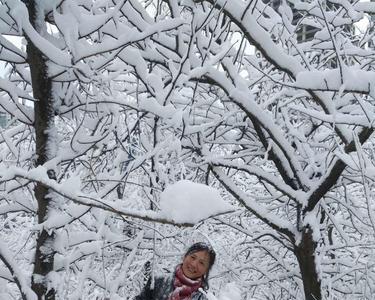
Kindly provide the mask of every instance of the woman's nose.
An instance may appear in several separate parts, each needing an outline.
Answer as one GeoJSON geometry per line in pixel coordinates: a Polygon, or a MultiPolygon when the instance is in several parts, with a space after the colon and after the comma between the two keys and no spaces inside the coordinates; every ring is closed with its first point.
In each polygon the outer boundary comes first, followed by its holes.
{"type": "Polygon", "coordinates": [[[197,262],[196,261],[192,261],[191,264],[195,269],[197,266],[197,262]]]}

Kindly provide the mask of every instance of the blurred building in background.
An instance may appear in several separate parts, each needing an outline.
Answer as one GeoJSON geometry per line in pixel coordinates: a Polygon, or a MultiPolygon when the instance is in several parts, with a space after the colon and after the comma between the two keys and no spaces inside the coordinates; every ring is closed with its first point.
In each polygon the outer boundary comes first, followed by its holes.
{"type": "MultiPolygon", "coordinates": [[[[304,42],[309,41],[313,39],[315,34],[318,30],[317,28],[312,26],[306,25],[300,25],[297,31],[297,40],[300,42],[304,42]]],[[[276,11],[278,11],[278,9],[281,4],[282,0],[263,0],[264,4],[269,4],[276,11]]],[[[303,18],[303,14],[300,12],[293,9],[293,24],[295,25],[303,18]]]]}
{"type": "Polygon", "coordinates": [[[10,115],[7,113],[0,111],[0,128],[5,128],[10,120],[10,115]]]}

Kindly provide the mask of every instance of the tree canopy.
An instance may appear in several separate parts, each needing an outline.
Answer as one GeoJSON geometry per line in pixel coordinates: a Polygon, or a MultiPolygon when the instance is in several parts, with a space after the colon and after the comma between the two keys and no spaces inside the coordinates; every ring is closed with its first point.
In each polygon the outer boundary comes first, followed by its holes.
{"type": "Polygon", "coordinates": [[[237,282],[245,299],[370,299],[374,293],[374,205],[375,177],[373,136],[375,113],[374,33],[372,16],[375,12],[375,3],[343,0],[278,1],[234,0],[154,0],[0,0],[0,60],[6,64],[0,80],[0,108],[11,119],[0,135],[0,297],[19,299],[132,299],[142,287],[146,276],[174,267],[187,244],[197,239],[208,240],[220,254],[212,275],[213,289],[217,291],[228,282],[237,282]],[[209,190],[201,189],[202,182],[209,190]],[[176,204],[180,199],[185,205],[176,204]]]}

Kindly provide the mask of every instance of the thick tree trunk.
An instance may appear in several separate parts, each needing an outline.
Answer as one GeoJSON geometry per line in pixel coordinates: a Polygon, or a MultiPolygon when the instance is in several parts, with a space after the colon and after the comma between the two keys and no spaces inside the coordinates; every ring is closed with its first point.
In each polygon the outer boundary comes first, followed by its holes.
{"type": "Polygon", "coordinates": [[[306,228],[302,234],[302,238],[300,243],[294,247],[294,252],[298,261],[301,273],[304,288],[305,298],[307,300],[321,300],[321,282],[317,272],[316,264],[315,259],[316,243],[313,239],[312,232],[311,228],[306,228]]]}
{"type": "MultiPolygon", "coordinates": [[[[53,148],[54,139],[52,131],[54,122],[54,113],[52,97],[52,82],[48,75],[48,70],[46,58],[30,39],[28,39],[27,52],[27,57],[30,68],[34,99],[38,100],[34,104],[35,119],[34,123],[36,143],[36,155],[37,157],[36,166],[42,165],[47,161],[52,158],[54,152],[53,148]]],[[[38,300],[55,300],[55,290],[49,286],[49,274],[53,271],[54,257],[54,246],[53,248],[54,235],[43,229],[39,233],[37,238],[32,281],[32,289],[37,295],[38,300]]],[[[48,188],[38,183],[35,187],[34,192],[38,205],[38,224],[43,223],[47,218],[51,200],[48,188]]],[[[36,1],[30,1],[26,2],[29,13],[30,22],[39,33],[40,31],[40,22],[44,22],[44,16],[38,16],[38,10],[36,1]]],[[[50,171],[48,174],[51,179],[54,178],[54,172],[50,171]]]]}

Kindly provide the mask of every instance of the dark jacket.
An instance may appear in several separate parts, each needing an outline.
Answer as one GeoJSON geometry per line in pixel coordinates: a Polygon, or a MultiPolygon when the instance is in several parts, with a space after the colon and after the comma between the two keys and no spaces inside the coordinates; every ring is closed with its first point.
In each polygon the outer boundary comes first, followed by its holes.
{"type": "MultiPolygon", "coordinates": [[[[154,289],[151,289],[151,280],[150,278],[140,294],[134,300],[168,300],[169,295],[173,290],[173,283],[174,273],[173,276],[163,277],[155,277],[154,282],[154,289]]],[[[192,294],[192,300],[207,300],[206,296],[202,292],[197,291],[192,294]]]]}

